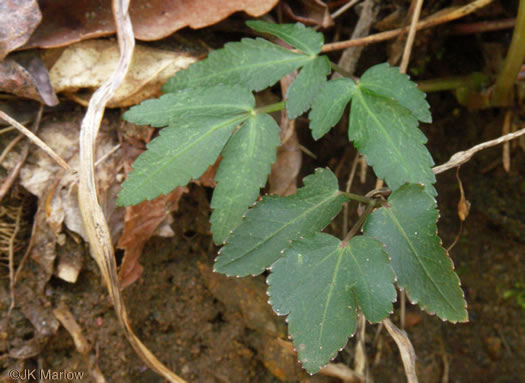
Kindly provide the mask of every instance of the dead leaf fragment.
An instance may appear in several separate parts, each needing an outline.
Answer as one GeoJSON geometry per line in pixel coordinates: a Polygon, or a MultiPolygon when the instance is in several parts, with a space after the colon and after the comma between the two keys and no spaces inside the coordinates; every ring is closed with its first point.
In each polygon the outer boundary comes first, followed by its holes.
{"type": "Polygon", "coordinates": [[[29,39],[31,35],[42,19],[42,15],[36,0],[1,0],[0,5],[0,60],[4,59],[8,53],[25,44],[29,39]]]}
{"type": "Polygon", "coordinates": [[[125,288],[137,280],[142,273],[143,268],[139,263],[139,259],[146,243],[155,233],[160,224],[175,211],[178,209],[180,198],[189,191],[187,187],[179,187],[166,195],[162,195],[150,201],[145,201],[137,205],[128,207],[126,209],[125,221],[123,233],[118,243],[117,247],[126,251],[119,271],[120,287],[125,288]]]}
{"type": "MultiPolygon", "coordinates": [[[[85,106],[89,103],[90,95],[72,94],[81,89],[95,90],[108,79],[110,75],[116,69],[120,55],[117,41],[97,40],[90,40],[73,45],[65,49],[50,70],[51,84],[57,93],[62,92],[68,93],[74,100],[85,106]]],[[[133,60],[124,81],[108,103],[107,107],[123,107],[137,104],[146,99],[160,96],[162,85],[178,71],[187,67],[198,59],[186,53],[176,53],[158,49],[141,46],[136,46],[134,51],[133,60]]]]}
{"type": "Polygon", "coordinates": [[[49,106],[54,106],[59,103],[49,81],[49,76],[47,70],[40,59],[36,55],[28,59],[26,68],[13,59],[8,59],[0,62],[0,91],[14,94],[21,97],[28,98],[44,103],[49,106]]]}
{"type": "MultiPolygon", "coordinates": [[[[277,4],[278,0],[194,0],[190,1],[172,0],[148,0],[144,1],[133,1],[130,6],[130,13],[136,39],[147,41],[159,40],[185,27],[190,27],[195,29],[202,28],[212,25],[226,18],[236,12],[243,11],[253,17],[258,17],[268,12],[277,4]]],[[[87,39],[109,35],[115,32],[110,0],[78,0],[73,3],[69,0],[40,0],[40,5],[44,19],[24,48],[32,48],[36,47],[47,48],[61,47],[87,39]]]]}

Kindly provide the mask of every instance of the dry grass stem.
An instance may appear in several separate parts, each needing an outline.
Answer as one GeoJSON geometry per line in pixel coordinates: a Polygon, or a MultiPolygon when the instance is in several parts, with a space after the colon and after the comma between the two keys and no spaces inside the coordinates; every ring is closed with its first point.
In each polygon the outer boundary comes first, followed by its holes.
{"type": "Polygon", "coordinates": [[[109,229],[102,210],[98,202],[96,190],[94,166],[94,150],[97,135],[107,102],[118,88],[126,75],[132,58],[135,43],[131,20],[128,12],[129,0],[112,0],[113,10],[121,56],[116,69],[104,84],[91,97],[86,113],[82,122],[79,142],[80,148],[79,185],[78,199],[82,218],[89,241],[91,254],[96,261],[104,279],[113,302],[116,314],[128,340],[137,354],[145,363],[149,367],[170,382],[179,383],[186,382],[161,363],[135,335],[129,323],[126,308],[120,291],[116,264],[109,229]]]}
{"type": "Polygon", "coordinates": [[[423,3],[423,0],[412,0],[417,2],[416,3],[408,35],[404,50],[401,64],[400,69],[401,73],[406,73],[411,53],[416,33],[416,27],[419,20],[420,15],[423,3]]]}
{"type": "Polygon", "coordinates": [[[515,132],[507,134],[496,139],[485,142],[477,145],[465,151],[458,152],[451,156],[450,160],[444,164],[437,166],[432,169],[435,174],[439,174],[443,172],[463,164],[469,161],[476,152],[480,151],[485,149],[517,138],[525,134],[525,127],[515,132]]]}

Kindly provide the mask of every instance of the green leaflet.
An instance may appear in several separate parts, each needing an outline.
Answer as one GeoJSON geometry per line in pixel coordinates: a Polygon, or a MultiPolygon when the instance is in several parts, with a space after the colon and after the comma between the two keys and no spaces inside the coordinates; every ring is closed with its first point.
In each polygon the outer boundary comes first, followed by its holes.
{"type": "Polygon", "coordinates": [[[189,89],[164,95],[157,99],[146,100],[139,105],[133,107],[122,116],[128,121],[141,125],[150,125],[154,127],[162,127],[170,125],[190,123],[194,126],[201,123],[206,124],[209,118],[227,118],[237,114],[246,113],[252,111],[255,104],[255,100],[251,92],[244,87],[219,85],[211,88],[189,89]]]}
{"type": "Polygon", "coordinates": [[[370,215],[364,227],[364,233],[377,239],[386,245],[386,251],[390,254],[392,266],[397,276],[399,286],[405,289],[410,300],[420,305],[422,309],[431,313],[435,313],[441,318],[454,322],[458,321],[463,322],[468,320],[468,316],[462,290],[459,285],[459,278],[453,270],[453,263],[441,245],[437,232],[436,222],[438,215],[434,198],[427,194],[421,185],[406,184],[391,194],[388,200],[391,207],[387,208],[383,207],[370,215]]]}
{"type": "Polygon", "coordinates": [[[317,140],[326,134],[332,127],[338,123],[341,118],[345,108],[354,94],[355,88],[355,84],[351,79],[345,78],[336,79],[328,81],[312,104],[312,109],[309,114],[310,126],[313,138],[317,140]]]}
{"type": "Polygon", "coordinates": [[[378,96],[358,86],[352,99],[349,127],[349,139],[353,141],[356,148],[365,156],[367,161],[373,168],[378,177],[384,179],[391,189],[395,190],[405,183],[422,183],[431,195],[437,194],[432,184],[435,183],[435,177],[432,171],[433,159],[424,144],[428,141],[425,136],[418,128],[417,120],[410,111],[391,99],[378,96]]]}
{"type": "Polygon", "coordinates": [[[193,178],[198,178],[210,165],[214,163],[236,126],[248,118],[249,114],[222,119],[209,119],[207,125],[187,126],[179,126],[175,128],[166,128],[161,130],[160,135],[149,143],[146,151],[139,156],[133,165],[133,169],[124,183],[118,197],[117,204],[123,206],[133,205],[146,200],[151,200],[159,195],[168,193],[178,186],[186,185],[193,178]]]}
{"type": "Polygon", "coordinates": [[[318,95],[321,88],[326,82],[326,76],[331,72],[330,61],[326,56],[320,56],[305,65],[304,66],[295,80],[288,89],[286,96],[287,99],[286,104],[289,119],[294,119],[309,109],[315,97],[318,95]]]}
{"type": "Polygon", "coordinates": [[[360,79],[359,86],[379,96],[392,99],[396,101],[411,112],[419,121],[430,123],[432,119],[425,93],[419,90],[416,83],[410,81],[408,76],[399,72],[399,67],[391,67],[386,63],[373,66],[366,71],[360,79]]]}
{"type": "Polygon", "coordinates": [[[280,128],[272,117],[266,114],[259,114],[249,118],[230,140],[222,153],[223,158],[219,166],[216,177],[217,185],[214,191],[211,206],[214,210],[210,220],[214,241],[219,244],[223,243],[232,230],[241,223],[243,214],[247,209],[258,197],[260,188],[265,185],[272,164],[276,158],[276,149],[280,142],[280,128]]]}
{"type": "Polygon", "coordinates": [[[281,256],[281,252],[289,245],[291,240],[322,230],[340,210],[343,203],[348,199],[339,192],[338,181],[334,174],[329,169],[317,169],[315,173],[304,179],[304,187],[298,190],[297,194],[287,197],[267,196],[253,208],[248,210],[245,220],[234,230],[232,235],[227,239],[226,244],[221,250],[214,267],[215,271],[230,275],[245,276],[251,274],[255,275],[261,273],[281,256]]]}
{"type": "Polygon", "coordinates": [[[287,74],[313,60],[313,57],[295,53],[263,39],[251,39],[245,38],[239,42],[227,43],[224,48],[210,53],[208,58],[192,65],[188,68],[177,73],[174,77],[170,78],[163,87],[163,92],[168,93],[187,88],[206,87],[214,86],[219,84],[238,85],[257,91],[261,90],[273,85],[287,74]]]}
{"type": "Polygon", "coordinates": [[[289,334],[293,337],[294,346],[305,369],[312,374],[317,372],[333,358],[355,331],[357,319],[357,311],[358,305],[370,322],[380,322],[393,311],[392,303],[395,299],[394,274],[388,262],[388,256],[385,252],[381,243],[369,237],[361,236],[355,237],[346,245],[333,236],[322,233],[316,233],[310,236],[293,243],[281,259],[277,260],[271,267],[272,272],[268,279],[270,302],[278,315],[288,315],[289,334]]]}
{"type": "Polygon", "coordinates": [[[290,24],[279,24],[269,23],[258,20],[246,21],[246,24],[251,28],[262,33],[267,33],[277,37],[295,48],[296,48],[309,55],[315,55],[320,52],[324,41],[324,35],[311,28],[307,28],[302,23],[290,24]]]}

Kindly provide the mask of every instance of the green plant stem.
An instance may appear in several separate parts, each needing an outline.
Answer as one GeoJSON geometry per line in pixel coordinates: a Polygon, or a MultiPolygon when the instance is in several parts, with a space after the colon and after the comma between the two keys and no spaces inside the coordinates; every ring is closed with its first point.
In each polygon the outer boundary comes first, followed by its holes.
{"type": "Polygon", "coordinates": [[[359,230],[363,225],[365,222],[367,218],[372,212],[375,207],[375,204],[369,204],[366,208],[362,215],[359,218],[352,228],[345,237],[342,242],[343,246],[347,244],[350,240],[359,230]]]}
{"type": "Polygon", "coordinates": [[[499,74],[494,89],[492,99],[492,106],[508,106],[512,104],[513,87],[516,77],[525,58],[525,0],[519,0],[519,6],[511,44],[504,63],[503,68],[499,74]]]}
{"type": "Polygon", "coordinates": [[[285,109],[286,105],[286,103],[283,99],[283,101],[273,104],[263,106],[255,109],[255,113],[270,113],[278,111],[285,109]]]}
{"type": "Polygon", "coordinates": [[[340,66],[330,61],[330,63],[332,70],[340,74],[345,77],[350,78],[355,80],[357,78],[354,76],[349,72],[340,66]]]}
{"type": "Polygon", "coordinates": [[[425,93],[442,91],[455,90],[461,88],[471,88],[474,90],[480,90],[488,80],[486,76],[481,73],[475,72],[466,76],[459,76],[440,78],[422,81],[418,82],[418,88],[425,93]]]}
{"type": "Polygon", "coordinates": [[[377,206],[377,200],[375,199],[360,195],[348,192],[344,192],[342,190],[340,193],[350,199],[358,202],[375,206],[377,206]]]}

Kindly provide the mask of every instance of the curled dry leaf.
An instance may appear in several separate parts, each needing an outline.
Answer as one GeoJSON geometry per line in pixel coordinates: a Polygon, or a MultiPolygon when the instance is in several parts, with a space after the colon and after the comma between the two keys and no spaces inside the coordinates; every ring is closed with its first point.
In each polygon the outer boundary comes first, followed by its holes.
{"type": "Polygon", "coordinates": [[[297,21],[309,25],[315,25],[324,28],[328,28],[334,26],[334,21],[331,16],[328,6],[324,1],[318,0],[301,0],[293,2],[293,8],[285,2],[283,2],[283,9],[288,16],[297,21]]]}
{"type": "Polygon", "coordinates": [[[170,193],[166,195],[162,195],[150,201],[145,201],[137,205],[131,206],[126,208],[125,222],[123,233],[118,243],[118,248],[125,250],[124,257],[120,269],[119,275],[121,288],[125,288],[137,280],[142,273],[143,268],[139,263],[139,258],[147,241],[153,236],[159,226],[167,217],[171,217],[171,213],[178,209],[179,202],[184,193],[188,192],[188,187],[178,187],[170,193]]]}
{"type": "MultiPolygon", "coordinates": [[[[278,0],[194,0],[190,1],[170,0],[133,1],[130,6],[130,13],[136,39],[148,41],[158,40],[168,36],[174,32],[188,26],[195,29],[202,28],[212,25],[224,19],[235,12],[243,11],[254,17],[258,17],[268,12],[277,4],[278,0]]],[[[73,3],[69,0],[40,0],[40,5],[44,19],[25,48],[39,47],[44,48],[62,47],[82,40],[109,35],[115,32],[110,0],[78,0],[73,3]]]]}
{"type": "Polygon", "coordinates": [[[58,104],[58,101],[50,83],[49,76],[46,68],[38,56],[32,55],[26,57],[22,60],[24,65],[12,59],[7,59],[0,62],[0,91],[14,94],[18,96],[33,99],[42,102],[49,106],[54,106],[58,104]]]}
{"type": "MultiPolygon", "coordinates": [[[[66,48],[51,68],[50,73],[51,84],[57,93],[62,92],[68,93],[73,99],[83,105],[87,106],[91,95],[79,94],[72,94],[80,89],[94,90],[107,80],[111,73],[116,69],[120,55],[117,41],[93,40],[79,43],[66,48]]],[[[146,99],[152,98],[160,95],[162,85],[179,70],[184,69],[197,59],[187,53],[175,53],[163,50],[141,46],[136,46],[134,51],[133,60],[124,81],[108,103],[107,107],[122,107],[136,104],[146,99]]]]}
{"type": "Polygon", "coordinates": [[[4,59],[8,53],[25,44],[29,39],[31,35],[42,19],[42,15],[38,5],[37,0],[1,0],[0,5],[0,60],[4,59]]]}
{"type": "MultiPolygon", "coordinates": [[[[276,161],[272,166],[269,178],[270,194],[275,194],[285,196],[295,194],[297,187],[297,179],[302,163],[302,153],[300,149],[298,138],[295,128],[295,121],[288,118],[286,110],[282,110],[281,115],[280,127],[281,129],[280,136],[282,145],[278,148],[276,161]]],[[[297,73],[286,75],[281,81],[281,86],[283,97],[285,96],[289,86],[295,79],[297,73]]]]}

